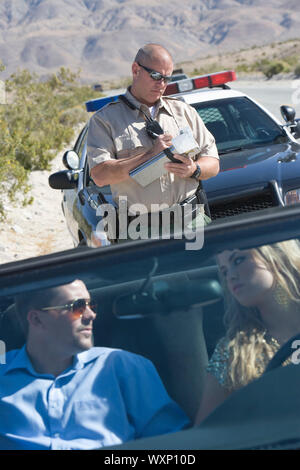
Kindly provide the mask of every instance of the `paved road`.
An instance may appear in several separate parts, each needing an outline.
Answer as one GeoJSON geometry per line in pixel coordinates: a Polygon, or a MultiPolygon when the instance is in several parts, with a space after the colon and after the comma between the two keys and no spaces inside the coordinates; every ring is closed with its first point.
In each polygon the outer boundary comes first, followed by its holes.
{"type": "Polygon", "coordinates": [[[245,93],[263,105],[277,117],[282,123],[283,121],[280,112],[280,106],[284,104],[289,105],[294,107],[296,111],[296,117],[300,118],[300,79],[295,80],[289,80],[253,81],[248,81],[238,80],[235,82],[228,84],[234,89],[236,89],[245,93]]]}

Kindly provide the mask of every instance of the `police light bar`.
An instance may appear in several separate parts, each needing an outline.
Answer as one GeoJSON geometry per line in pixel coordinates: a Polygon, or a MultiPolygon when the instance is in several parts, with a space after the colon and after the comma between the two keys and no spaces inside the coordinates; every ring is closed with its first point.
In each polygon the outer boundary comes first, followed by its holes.
{"type": "MultiPolygon", "coordinates": [[[[236,75],[235,71],[224,71],[206,75],[199,76],[190,79],[186,79],[175,82],[170,83],[166,88],[164,95],[171,95],[184,92],[207,87],[221,86],[230,81],[236,80],[236,75]]],[[[85,104],[87,112],[93,112],[97,111],[103,107],[107,104],[111,102],[117,101],[120,95],[116,95],[114,96],[106,97],[94,99],[86,102],[85,104]]]]}
{"type": "Polygon", "coordinates": [[[221,86],[230,81],[236,80],[236,75],[235,71],[223,71],[215,73],[212,74],[199,76],[189,79],[181,80],[177,82],[170,83],[166,88],[164,95],[171,95],[208,87],[221,86]]]}
{"type": "Polygon", "coordinates": [[[120,95],[117,95],[108,97],[100,98],[99,98],[88,101],[85,103],[86,109],[89,112],[93,112],[97,111],[103,107],[107,104],[118,100],[119,96],[122,96],[120,95]]]}

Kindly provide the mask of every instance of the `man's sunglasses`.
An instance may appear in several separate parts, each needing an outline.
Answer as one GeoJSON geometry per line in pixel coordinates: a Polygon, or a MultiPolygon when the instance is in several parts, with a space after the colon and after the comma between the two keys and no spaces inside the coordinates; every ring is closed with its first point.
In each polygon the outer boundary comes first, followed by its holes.
{"type": "Polygon", "coordinates": [[[95,314],[97,309],[97,305],[94,301],[85,299],[83,298],[79,298],[81,299],[76,299],[72,302],[68,304],[57,306],[55,306],[45,307],[38,310],[45,311],[51,310],[64,309],[69,310],[72,315],[72,317],[74,320],[82,317],[87,307],[89,307],[95,314]]]}
{"type": "Polygon", "coordinates": [[[172,78],[172,76],[166,76],[143,65],[138,62],[137,62],[140,67],[141,67],[148,72],[151,78],[156,81],[164,80],[167,84],[172,78]]]}

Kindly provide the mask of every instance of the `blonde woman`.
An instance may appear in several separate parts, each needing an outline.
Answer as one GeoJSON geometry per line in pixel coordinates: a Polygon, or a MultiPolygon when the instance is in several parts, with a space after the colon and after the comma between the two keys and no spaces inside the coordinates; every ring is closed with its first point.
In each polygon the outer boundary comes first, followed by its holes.
{"type": "Polygon", "coordinates": [[[218,342],[207,369],[207,376],[202,399],[195,424],[198,424],[233,392],[261,375],[264,371],[269,361],[282,344],[300,331],[300,246],[296,239],[254,249],[226,251],[217,256],[222,280],[224,284],[226,295],[225,301],[228,307],[224,318],[226,329],[226,335],[218,342]]]}

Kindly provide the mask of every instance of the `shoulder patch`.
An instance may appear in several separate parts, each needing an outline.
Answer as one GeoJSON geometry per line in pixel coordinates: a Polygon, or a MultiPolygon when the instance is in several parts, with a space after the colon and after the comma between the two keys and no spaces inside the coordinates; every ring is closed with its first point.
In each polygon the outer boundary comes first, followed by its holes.
{"type": "Polygon", "coordinates": [[[116,96],[111,96],[94,99],[89,101],[85,103],[87,112],[93,112],[98,111],[104,107],[106,107],[106,105],[116,103],[114,102],[119,102],[119,96],[121,95],[114,95],[116,96]]]}
{"type": "Polygon", "coordinates": [[[106,110],[113,106],[118,105],[116,104],[120,105],[120,101],[113,101],[115,102],[110,102],[106,104],[99,109],[95,111],[95,114],[101,113],[101,112],[106,110]]]}

